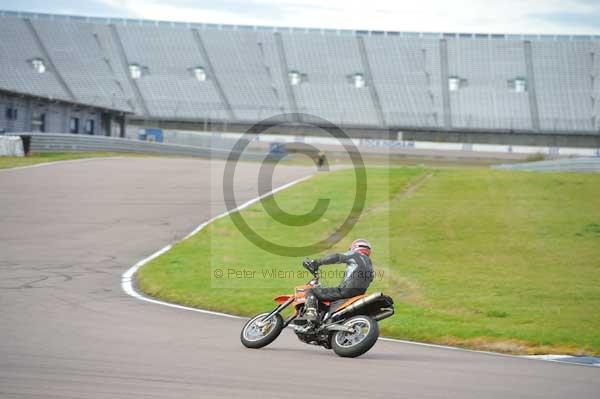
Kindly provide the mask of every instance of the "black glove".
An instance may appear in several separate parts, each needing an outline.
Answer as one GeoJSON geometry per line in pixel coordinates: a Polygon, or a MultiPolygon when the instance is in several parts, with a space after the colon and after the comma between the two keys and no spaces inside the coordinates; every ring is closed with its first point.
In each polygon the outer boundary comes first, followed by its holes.
{"type": "Polygon", "coordinates": [[[306,258],[308,259],[304,259],[303,264],[303,266],[313,273],[317,271],[318,269],[318,264],[313,260],[306,258]]]}

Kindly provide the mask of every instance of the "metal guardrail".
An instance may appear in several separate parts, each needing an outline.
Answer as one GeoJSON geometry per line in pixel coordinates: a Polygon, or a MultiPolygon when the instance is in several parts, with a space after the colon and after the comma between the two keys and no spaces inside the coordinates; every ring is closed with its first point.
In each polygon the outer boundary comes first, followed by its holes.
{"type": "Polygon", "coordinates": [[[568,158],[566,159],[561,159],[545,161],[532,162],[517,164],[506,164],[494,166],[495,169],[510,170],[532,171],[543,172],[600,172],[600,158],[568,158]]]}
{"type": "MultiPolygon", "coordinates": [[[[83,151],[106,152],[120,152],[154,154],[222,159],[228,158],[231,151],[224,149],[176,144],[159,143],[121,138],[88,135],[45,133],[9,133],[13,136],[30,137],[29,150],[33,152],[60,152],[83,151]]],[[[266,154],[258,151],[245,151],[240,158],[244,160],[263,160],[266,154]]]]}

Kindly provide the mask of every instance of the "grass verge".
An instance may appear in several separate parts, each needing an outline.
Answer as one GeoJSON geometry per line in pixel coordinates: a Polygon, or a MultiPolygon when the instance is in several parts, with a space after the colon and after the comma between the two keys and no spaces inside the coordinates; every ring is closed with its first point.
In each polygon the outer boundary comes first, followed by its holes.
{"type": "MultiPolygon", "coordinates": [[[[600,175],[511,172],[483,169],[435,169],[392,167],[368,169],[368,192],[365,210],[348,238],[325,251],[342,251],[351,237],[365,237],[374,243],[374,263],[380,274],[369,291],[382,290],[396,299],[396,316],[381,322],[382,335],[391,337],[518,354],[553,353],[582,354],[600,354],[600,255],[600,175]]],[[[248,316],[272,307],[272,296],[289,292],[293,286],[305,282],[307,276],[299,274],[301,259],[277,256],[253,246],[237,229],[230,218],[222,218],[142,268],[137,276],[137,283],[144,293],[172,302],[248,316]]],[[[272,220],[259,203],[240,212],[257,233],[283,244],[301,245],[327,236],[344,218],[352,203],[352,170],[346,170],[317,176],[269,198],[288,211],[300,214],[312,208],[316,197],[333,198],[326,215],[308,226],[290,228],[272,220]]],[[[330,267],[324,283],[335,284],[342,267],[330,267]]]]}

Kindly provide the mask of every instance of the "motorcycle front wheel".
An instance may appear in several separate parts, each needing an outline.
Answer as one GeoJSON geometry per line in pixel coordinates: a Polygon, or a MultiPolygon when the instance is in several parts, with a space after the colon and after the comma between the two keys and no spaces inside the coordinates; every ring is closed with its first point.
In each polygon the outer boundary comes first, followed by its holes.
{"type": "Polygon", "coordinates": [[[343,323],[344,326],[352,328],[353,332],[337,331],[331,341],[333,350],[338,356],[354,358],[359,356],[365,353],[373,347],[379,336],[379,331],[377,321],[368,316],[361,315],[352,317],[343,323]]]}
{"type": "Polygon", "coordinates": [[[242,343],[245,347],[254,349],[261,348],[273,342],[280,334],[283,329],[284,321],[280,314],[273,315],[265,324],[261,323],[265,316],[269,315],[269,312],[265,312],[257,315],[250,319],[244,326],[241,332],[240,337],[242,343]]]}

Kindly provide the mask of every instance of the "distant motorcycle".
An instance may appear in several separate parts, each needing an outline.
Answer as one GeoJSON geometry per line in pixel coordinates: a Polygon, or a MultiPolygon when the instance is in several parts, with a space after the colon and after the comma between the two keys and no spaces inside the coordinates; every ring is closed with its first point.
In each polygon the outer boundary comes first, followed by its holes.
{"type": "Polygon", "coordinates": [[[332,349],[338,355],[344,357],[356,357],[365,353],[373,347],[379,336],[378,321],[394,315],[393,299],[379,292],[368,295],[361,295],[332,302],[320,301],[319,306],[318,318],[316,322],[308,322],[300,317],[304,315],[305,307],[305,293],[308,289],[319,286],[319,271],[308,271],[314,276],[306,285],[295,287],[294,295],[282,295],[273,299],[279,305],[270,312],[261,313],[253,317],[246,323],[241,332],[241,343],[248,348],[261,348],[273,342],[288,324],[302,342],[315,345],[320,345],[328,349],[332,349]],[[295,312],[284,320],[280,313],[291,304],[295,312]]]}

